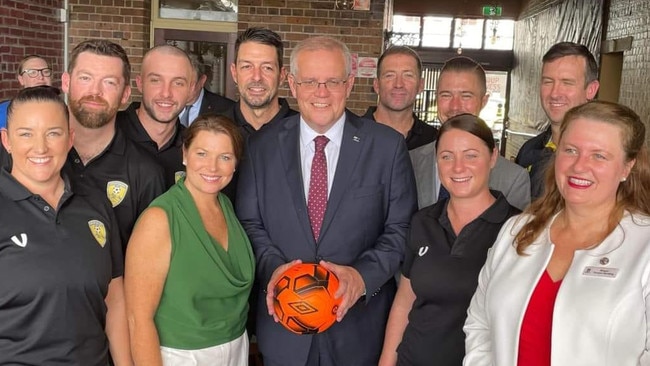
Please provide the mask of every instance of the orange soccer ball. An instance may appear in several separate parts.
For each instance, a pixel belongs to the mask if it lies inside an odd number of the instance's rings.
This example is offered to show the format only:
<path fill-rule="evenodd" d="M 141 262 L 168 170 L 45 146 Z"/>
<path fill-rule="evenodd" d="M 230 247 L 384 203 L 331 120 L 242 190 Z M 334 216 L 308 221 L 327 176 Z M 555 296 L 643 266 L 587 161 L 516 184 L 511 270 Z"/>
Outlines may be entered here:
<path fill-rule="evenodd" d="M 336 313 L 341 300 L 334 297 L 339 285 L 338 279 L 334 273 L 317 264 L 303 264 L 293 265 L 283 273 L 275 285 L 274 310 L 282 325 L 289 330 L 298 334 L 313 334 L 322 332 L 329 328 L 336 320 Z"/>

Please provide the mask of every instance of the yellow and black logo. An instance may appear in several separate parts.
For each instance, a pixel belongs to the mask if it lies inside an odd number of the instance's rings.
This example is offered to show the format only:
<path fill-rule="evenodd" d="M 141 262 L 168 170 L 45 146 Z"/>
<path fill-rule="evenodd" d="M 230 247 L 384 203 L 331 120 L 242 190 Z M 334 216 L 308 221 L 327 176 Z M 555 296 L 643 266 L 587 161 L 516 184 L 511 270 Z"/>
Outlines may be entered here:
<path fill-rule="evenodd" d="M 186 176 L 186 172 L 184 171 L 179 171 L 175 172 L 175 183 L 176 183 L 180 180 Z"/>
<path fill-rule="evenodd" d="M 101 221 L 97 220 L 90 220 L 88 223 L 91 232 L 93 236 L 101 247 L 105 246 L 107 239 L 106 227 Z"/>
<path fill-rule="evenodd" d="M 111 181 L 107 183 L 106 194 L 113 207 L 117 206 L 122 202 L 125 197 L 128 190 L 128 186 L 126 183 L 119 181 Z"/>

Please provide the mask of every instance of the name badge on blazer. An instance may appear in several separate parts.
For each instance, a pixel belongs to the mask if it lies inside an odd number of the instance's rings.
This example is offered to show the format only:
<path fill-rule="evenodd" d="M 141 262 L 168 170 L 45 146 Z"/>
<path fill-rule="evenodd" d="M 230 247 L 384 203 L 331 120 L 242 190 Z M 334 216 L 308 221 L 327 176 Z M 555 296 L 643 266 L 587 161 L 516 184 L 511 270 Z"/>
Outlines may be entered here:
<path fill-rule="evenodd" d="M 592 266 L 586 266 L 582 273 L 585 276 L 612 278 L 612 279 L 616 277 L 619 270 L 618 268 L 608 268 Z"/>

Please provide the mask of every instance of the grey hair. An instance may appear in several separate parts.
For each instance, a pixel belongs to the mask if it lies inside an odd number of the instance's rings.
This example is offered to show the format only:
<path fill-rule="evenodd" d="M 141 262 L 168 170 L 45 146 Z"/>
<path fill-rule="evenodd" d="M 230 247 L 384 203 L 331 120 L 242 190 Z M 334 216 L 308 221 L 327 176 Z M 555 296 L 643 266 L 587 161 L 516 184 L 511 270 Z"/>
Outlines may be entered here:
<path fill-rule="evenodd" d="M 297 75 L 298 71 L 297 58 L 300 53 L 304 51 L 315 51 L 320 50 L 339 51 L 343 54 L 345 61 L 345 65 L 346 77 L 351 75 L 352 69 L 352 57 L 349 48 L 341 41 L 332 37 L 322 36 L 308 38 L 298 43 L 298 44 L 292 51 L 290 58 L 290 70 L 292 75 Z"/>

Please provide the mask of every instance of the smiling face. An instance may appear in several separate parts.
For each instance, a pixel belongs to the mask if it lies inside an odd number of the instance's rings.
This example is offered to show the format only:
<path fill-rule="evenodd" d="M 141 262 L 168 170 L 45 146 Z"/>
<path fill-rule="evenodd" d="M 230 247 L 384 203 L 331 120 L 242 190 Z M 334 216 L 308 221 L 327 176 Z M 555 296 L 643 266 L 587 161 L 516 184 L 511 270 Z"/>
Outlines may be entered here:
<path fill-rule="evenodd" d="M 490 151 L 485 142 L 478 137 L 468 132 L 453 127 L 439 137 L 437 153 L 437 162 L 438 172 L 442 184 L 449 192 L 452 197 L 461 198 L 471 198 L 481 194 L 488 190 L 488 186 L 490 171 L 496 162 L 497 156 L 496 150 Z"/>
<path fill-rule="evenodd" d="M 186 163 L 186 174 L 185 185 L 192 191 L 196 191 L 205 194 L 215 194 L 222 190 L 232 179 L 236 164 L 236 159 L 232 141 L 230 137 L 225 133 L 213 132 L 204 130 L 197 133 L 188 147 L 183 149 L 184 162 Z"/>
<path fill-rule="evenodd" d="M 284 68 L 280 68 L 277 56 L 277 51 L 275 47 L 252 41 L 241 43 L 238 51 L 236 63 L 231 64 L 231 74 L 233 79 L 237 85 L 241 100 L 245 105 L 252 109 L 259 109 L 267 107 L 272 103 L 277 103 L 278 88 L 284 80 L 286 76 L 286 72 Z"/>
<path fill-rule="evenodd" d="M 136 83 L 142 94 L 142 105 L 148 117 L 159 123 L 174 123 L 178 116 L 188 103 L 193 85 L 193 69 L 190 61 L 186 56 L 167 52 L 163 50 L 153 50 L 146 55 L 143 62 L 141 75 L 136 77 Z"/>
<path fill-rule="evenodd" d="M 555 168 L 556 182 L 559 191 L 565 201 L 567 208 L 574 207 L 586 207 L 592 210 L 609 210 L 616 202 L 617 190 L 622 179 L 628 176 L 634 162 L 626 162 L 622 139 L 622 132 L 619 127 L 603 122 L 585 118 L 578 118 L 570 122 L 560 139 L 556 154 Z"/>
<path fill-rule="evenodd" d="M 478 116 L 490 97 L 484 92 L 485 86 L 481 84 L 477 75 L 471 71 L 445 71 L 439 76 L 436 94 L 438 117 L 442 123 L 455 116 L 466 113 Z"/>
<path fill-rule="evenodd" d="M 303 50 L 296 56 L 297 75 L 290 75 L 289 82 L 292 93 L 298 104 L 301 116 L 312 129 L 319 133 L 325 133 L 345 112 L 346 100 L 349 96 L 354 83 L 354 77 L 346 75 L 345 60 L 343 52 L 339 50 L 318 49 L 316 50 Z M 345 81 L 345 83 L 340 83 L 339 87 L 328 89 L 325 84 L 317 85 L 315 90 L 310 90 L 304 85 L 297 85 L 306 81 L 313 81 L 317 83 L 324 83 L 328 81 Z"/>
<path fill-rule="evenodd" d="M 382 62 L 378 77 L 374 81 L 373 86 L 375 91 L 379 96 L 379 105 L 391 111 L 397 111 L 412 110 L 417 95 L 422 91 L 424 86 L 423 81 L 418 74 L 418 61 L 409 55 L 401 54 L 393 54 L 385 57 Z"/>
<path fill-rule="evenodd" d="M 570 55 L 572 56 L 565 56 L 543 64 L 541 81 L 540 86 L 540 98 L 541 104 L 547 116 L 553 125 L 559 126 L 567 111 L 574 107 L 585 103 L 589 100 L 594 98 L 599 86 L 598 81 L 593 81 L 586 85 L 586 68 L 585 59 L 580 56 Z"/>
<path fill-rule="evenodd" d="M 76 121 L 82 126 L 88 128 L 100 128 L 115 121 L 115 117 L 120 106 L 128 101 L 131 89 L 123 75 L 123 64 L 121 59 L 117 57 L 98 55 L 91 52 L 82 52 L 78 56 L 73 70 L 71 70 L 71 74 L 65 73 L 62 78 L 62 88 L 69 98 L 69 108 Z"/>
<path fill-rule="evenodd" d="M 11 153 L 13 164 L 11 172 L 15 179 L 32 191 L 39 191 L 38 187 L 44 187 L 58 182 L 61 178 L 60 173 L 72 144 L 72 137 L 63 105 L 52 102 L 43 102 L 31 101 L 14 105 L 12 113 L 8 122 L 8 130 L 2 130 L 2 142 L 6 150 Z"/>

